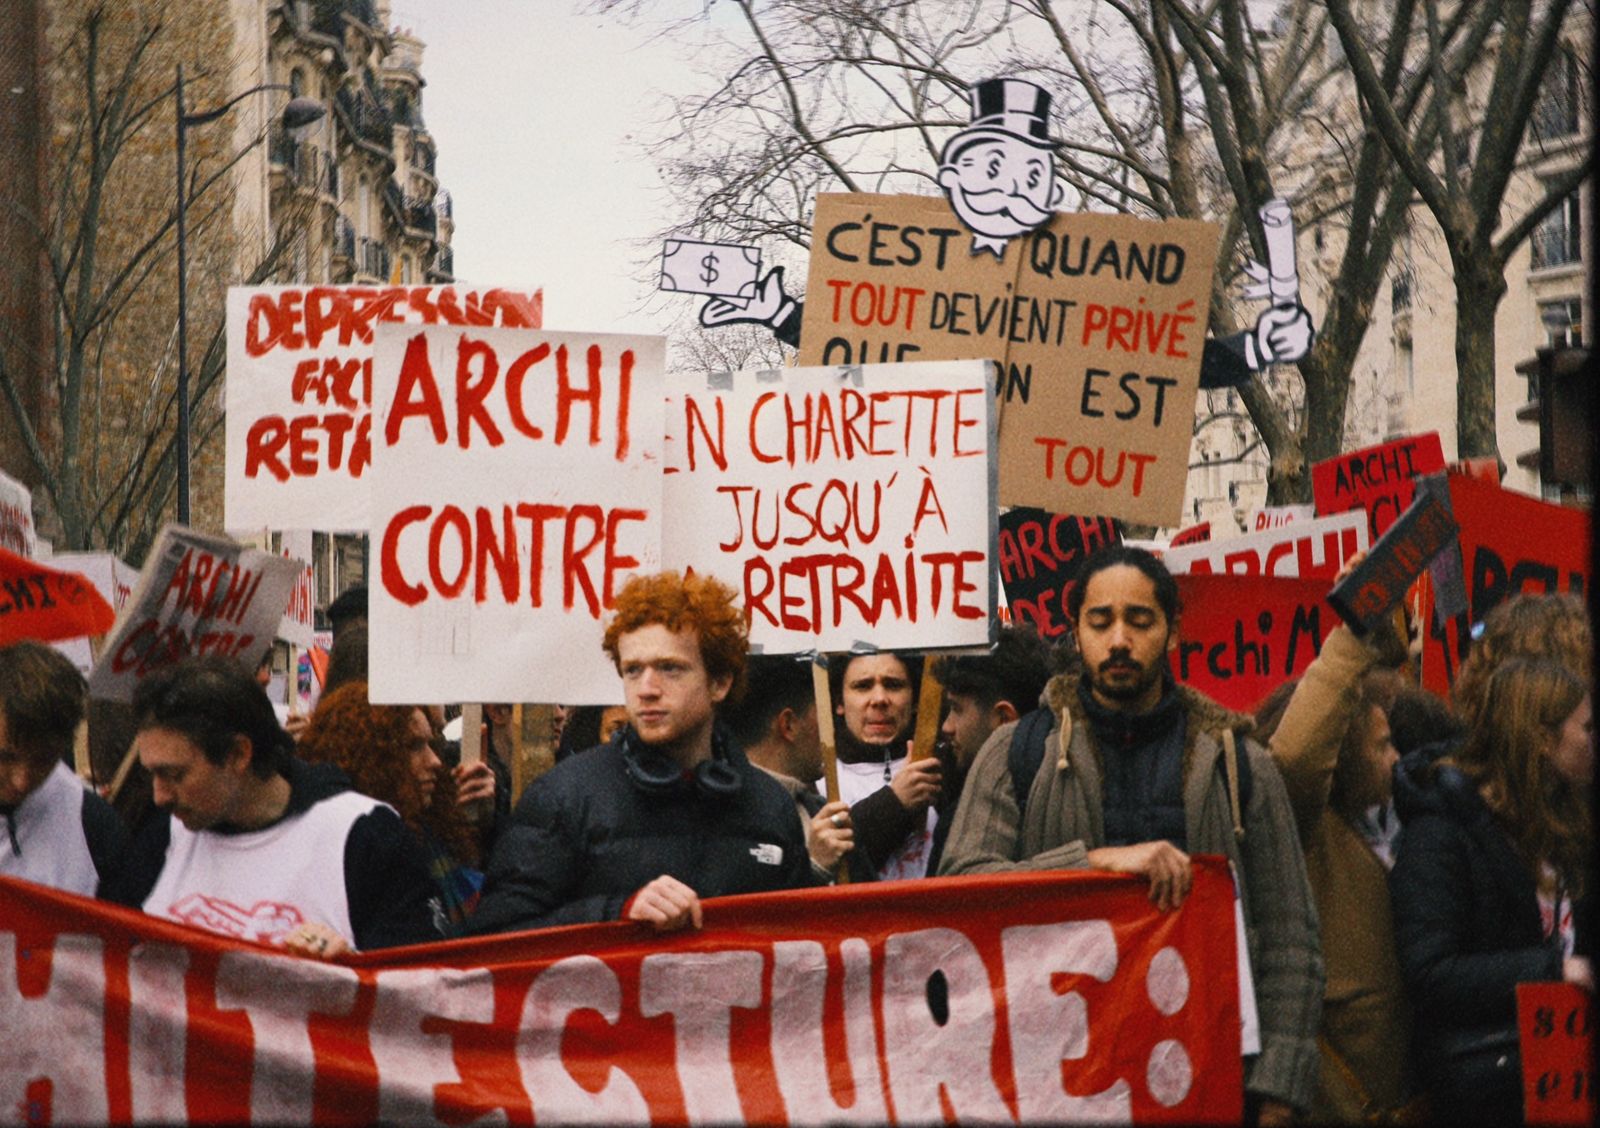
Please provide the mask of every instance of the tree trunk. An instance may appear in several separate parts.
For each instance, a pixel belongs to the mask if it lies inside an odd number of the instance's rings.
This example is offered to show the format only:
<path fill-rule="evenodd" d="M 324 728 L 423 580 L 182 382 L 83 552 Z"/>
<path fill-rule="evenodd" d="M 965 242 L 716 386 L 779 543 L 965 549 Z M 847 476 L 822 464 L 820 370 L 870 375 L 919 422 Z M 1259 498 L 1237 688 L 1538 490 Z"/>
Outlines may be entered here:
<path fill-rule="evenodd" d="M 1489 268 L 1492 264 L 1471 263 L 1455 271 L 1457 306 L 1455 350 L 1457 369 L 1457 458 L 1498 457 L 1496 417 L 1495 312 L 1507 289 L 1504 275 Z"/>

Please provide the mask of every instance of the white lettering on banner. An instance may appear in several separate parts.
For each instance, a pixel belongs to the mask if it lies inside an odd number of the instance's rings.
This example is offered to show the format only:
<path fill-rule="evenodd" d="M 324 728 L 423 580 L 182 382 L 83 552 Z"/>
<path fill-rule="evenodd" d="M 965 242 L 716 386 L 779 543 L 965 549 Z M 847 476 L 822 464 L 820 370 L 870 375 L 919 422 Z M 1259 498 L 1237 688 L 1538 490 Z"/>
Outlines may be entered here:
<path fill-rule="evenodd" d="M 1118 968 L 1116 939 L 1109 920 L 1096 920 L 1010 927 L 1002 932 L 1002 950 L 1009 1000 L 1009 1030 L 1021 1122 L 1128 1122 L 1133 1118 L 1129 1082 L 1120 1078 L 1102 1093 L 1080 1096 L 1065 1092 L 1061 1062 L 1086 1058 L 1089 1052 L 1089 1022 L 1086 1003 L 1080 991 L 1056 992 L 1051 983 L 1056 975 L 1086 975 L 1108 983 Z"/>
<path fill-rule="evenodd" d="M 129 986 L 130 1004 L 129 1047 L 132 1120 L 145 1123 L 181 1123 L 187 1119 L 185 1074 L 188 1005 L 185 982 L 190 960 L 188 951 L 180 946 L 164 944 L 140 944 L 129 952 Z"/>
<path fill-rule="evenodd" d="M 830 1068 L 823 1037 L 823 1014 L 829 969 L 824 948 L 815 941 L 781 941 L 773 944 L 772 1009 L 772 1058 L 780 1093 L 788 1110 L 807 1109 L 807 1119 L 830 1123 L 881 1124 L 889 1121 L 878 1060 L 872 1008 L 871 953 L 864 939 L 848 938 L 840 943 L 840 957 L 844 967 L 843 1000 L 846 1060 L 854 1099 L 848 1107 L 840 1105 L 829 1082 Z"/>
<path fill-rule="evenodd" d="M 245 951 L 227 952 L 219 959 L 216 983 L 217 1008 L 242 1011 L 250 1022 L 255 1042 L 250 1104 L 252 1122 L 260 1124 L 295 1124 L 312 1122 L 315 1059 L 307 1022 L 312 1014 L 348 1015 L 357 995 L 358 977 L 353 970 L 312 960 L 287 960 Z"/>
<path fill-rule="evenodd" d="M 941 1092 L 957 1121 L 1012 1122 L 1012 1116 L 994 1084 L 990 1068 L 972 1068 L 973 1061 L 988 1062 L 995 1035 L 994 989 L 979 951 L 966 935 L 953 929 L 935 928 L 891 935 L 885 943 L 883 999 L 884 1052 L 896 1122 L 904 1123 L 941 1123 L 947 1120 Z M 931 1013 L 927 993 L 928 980 L 936 971 L 943 974 L 947 987 L 948 1020 L 940 1025 Z"/>
<path fill-rule="evenodd" d="M 449 1033 L 425 1031 L 424 1020 L 435 1017 L 454 1022 L 490 1024 L 494 1017 L 493 976 L 485 969 L 460 970 L 437 968 L 380 970 L 375 978 L 375 1001 L 369 1028 L 369 1043 L 378 1075 L 378 1120 L 389 1123 L 436 1122 L 435 1097 L 437 1086 L 459 1084 L 462 1079 L 455 1066 L 453 1037 Z M 505 1109 L 495 1109 L 475 1123 L 505 1123 Z"/>
<path fill-rule="evenodd" d="M 0 1031 L 4 1031 L 4 1069 L 0 1069 L 0 1109 L 25 1122 L 103 1123 L 108 1117 L 105 1039 L 105 1010 L 102 944 L 98 937 L 74 934 L 58 935 L 50 951 L 34 944 L 21 953 L 30 964 L 48 959 L 48 987 L 40 997 L 23 996 L 16 933 L 0 933 Z"/>
<path fill-rule="evenodd" d="M 523 1084 L 533 1106 L 535 1122 L 609 1125 L 650 1123 L 649 1109 L 635 1082 L 615 1066 L 608 1070 L 605 1085 L 596 1093 L 578 1084 L 562 1063 L 561 1046 L 568 1016 L 579 1010 L 595 1010 L 607 1023 L 616 1024 L 621 1014 L 621 987 L 613 970 L 594 956 L 572 956 L 548 966 L 530 986 L 520 1018 L 516 1049 Z"/>
<path fill-rule="evenodd" d="M 640 1013 L 649 1018 L 671 1012 L 674 1022 L 677 1070 L 683 1090 L 688 1121 L 696 1125 L 731 1123 L 743 1119 L 728 1045 L 731 1007 L 751 1009 L 761 1006 L 763 957 L 755 951 L 727 951 L 707 954 L 664 954 L 645 957 L 640 968 Z"/>

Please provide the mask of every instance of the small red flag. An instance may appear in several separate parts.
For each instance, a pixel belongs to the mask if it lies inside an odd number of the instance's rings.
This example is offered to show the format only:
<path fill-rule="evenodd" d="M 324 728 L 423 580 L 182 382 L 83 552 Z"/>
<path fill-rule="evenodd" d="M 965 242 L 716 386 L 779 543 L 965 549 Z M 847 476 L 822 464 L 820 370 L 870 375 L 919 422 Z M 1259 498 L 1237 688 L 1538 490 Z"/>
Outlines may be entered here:
<path fill-rule="evenodd" d="M 115 611 L 89 580 L 79 573 L 55 569 L 0 548 L 0 646 L 24 640 L 51 641 L 103 634 L 111 627 L 115 619 Z"/>

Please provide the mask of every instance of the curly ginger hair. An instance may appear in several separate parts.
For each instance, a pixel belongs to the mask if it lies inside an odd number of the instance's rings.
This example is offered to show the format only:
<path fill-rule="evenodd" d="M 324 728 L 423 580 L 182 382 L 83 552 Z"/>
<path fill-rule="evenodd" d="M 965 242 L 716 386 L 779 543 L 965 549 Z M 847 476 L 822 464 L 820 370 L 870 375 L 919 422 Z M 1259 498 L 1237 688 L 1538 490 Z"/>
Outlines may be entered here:
<path fill-rule="evenodd" d="M 665 572 L 632 577 L 616 595 L 614 617 L 605 630 L 603 648 L 614 664 L 619 663 L 619 642 L 622 636 L 658 623 L 674 633 L 687 629 L 696 631 L 705 672 L 713 679 L 728 676 L 732 683 L 727 702 L 736 702 L 743 696 L 748 645 L 748 629 L 743 611 L 735 603 L 736 594 L 731 587 L 706 574 Z"/>

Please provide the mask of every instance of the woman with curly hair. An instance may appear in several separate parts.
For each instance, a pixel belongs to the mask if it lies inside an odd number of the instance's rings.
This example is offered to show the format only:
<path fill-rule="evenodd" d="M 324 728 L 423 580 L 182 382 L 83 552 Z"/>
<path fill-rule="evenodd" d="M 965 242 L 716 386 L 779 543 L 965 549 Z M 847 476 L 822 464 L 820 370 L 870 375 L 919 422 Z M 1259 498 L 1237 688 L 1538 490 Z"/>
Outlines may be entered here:
<path fill-rule="evenodd" d="M 459 922 L 473 909 L 482 886 L 480 832 L 466 817 L 464 807 L 492 795 L 493 775 L 483 763 L 447 771 L 434 750 L 434 731 L 424 710 L 414 706 L 382 706 L 369 704 L 366 682 L 349 682 L 322 698 L 297 747 L 297 755 L 311 763 L 333 763 L 345 771 L 357 791 L 389 803 L 429 849 L 432 873 L 440 895 L 436 903 L 436 922 Z"/>
<path fill-rule="evenodd" d="M 1564 663 L 1544 658 L 1512 658 L 1485 679 L 1473 729 L 1460 749 L 1436 763 L 1399 808 L 1405 825 L 1390 885 L 1397 948 L 1407 991 L 1415 1007 L 1415 1042 L 1436 1113 L 1445 1121 L 1512 1123 L 1521 1120 L 1521 1082 L 1515 988 L 1522 981 L 1563 980 L 1593 989 L 1590 938 L 1580 906 L 1590 887 L 1591 827 L 1589 805 L 1595 763 L 1588 684 Z"/>

